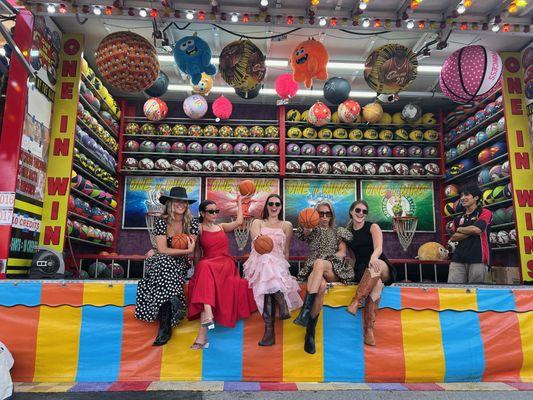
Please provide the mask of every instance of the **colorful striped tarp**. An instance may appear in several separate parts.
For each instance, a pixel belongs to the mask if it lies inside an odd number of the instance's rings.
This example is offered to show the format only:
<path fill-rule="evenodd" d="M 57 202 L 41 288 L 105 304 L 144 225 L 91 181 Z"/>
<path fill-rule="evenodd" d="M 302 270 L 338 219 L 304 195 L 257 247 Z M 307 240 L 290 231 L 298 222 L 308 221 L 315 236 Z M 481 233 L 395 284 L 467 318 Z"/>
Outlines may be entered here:
<path fill-rule="evenodd" d="M 138 321 L 133 318 L 136 284 L 128 282 L 53 283 L 28 281 L 0 283 L 0 340 L 8 346 L 15 357 L 14 380 L 30 382 L 190 381 L 331 382 L 466 382 L 484 381 L 533 382 L 533 291 L 525 289 L 471 289 L 389 287 L 385 288 L 376 327 L 377 347 L 363 346 L 361 312 L 354 318 L 343 309 L 353 295 L 354 287 L 336 286 L 327 294 L 324 308 L 317 326 L 317 353 L 311 356 L 303 351 L 304 329 L 287 320 L 278 322 L 276 328 L 276 345 L 272 347 L 259 347 L 256 342 L 261 338 L 263 327 L 260 315 L 255 314 L 232 329 L 218 327 L 209 333 L 210 349 L 199 351 L 188 348 L 197 334 L 198 322 L 183 322 L 175 329 L 172 340 L 163 348 L 151 346 L 158 325 Z"/>

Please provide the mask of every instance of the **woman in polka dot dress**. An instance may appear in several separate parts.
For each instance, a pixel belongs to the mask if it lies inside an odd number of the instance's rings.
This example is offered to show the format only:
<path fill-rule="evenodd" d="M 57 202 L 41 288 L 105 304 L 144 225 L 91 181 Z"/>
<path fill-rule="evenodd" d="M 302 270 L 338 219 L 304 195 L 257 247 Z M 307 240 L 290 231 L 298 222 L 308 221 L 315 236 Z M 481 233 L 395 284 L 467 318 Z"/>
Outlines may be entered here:
<path fill-rule="evenodd" d="M 187 197 L 186 189 L 180 187 L 173 187 L 169 194 L 160 197 L 160 202 L 165 205 L 165 214 L 155 222 L 154 232 L 156 247 L 155 254 L 146 259 L 146 269 L 144 278 L 140 280 L 137 289 L 135 317 L 141 320 L 151 322 L 158 319 L 160 324 L 159 330 L 153 345 L 158 346 L 166 344 L 172 335 L 172 327 L 176 326 L 186 315 L 186 300 L 183 289 L 187 272 L 191 266 L 187 256 L 193 253 L 196 239 L 198 235 L 199 221 L 191 215 L 189 205 L 196 201 Z M 179 233 L 189 234 L 188 249 L 175 249 L 171 247 L 172 237 Z"/>

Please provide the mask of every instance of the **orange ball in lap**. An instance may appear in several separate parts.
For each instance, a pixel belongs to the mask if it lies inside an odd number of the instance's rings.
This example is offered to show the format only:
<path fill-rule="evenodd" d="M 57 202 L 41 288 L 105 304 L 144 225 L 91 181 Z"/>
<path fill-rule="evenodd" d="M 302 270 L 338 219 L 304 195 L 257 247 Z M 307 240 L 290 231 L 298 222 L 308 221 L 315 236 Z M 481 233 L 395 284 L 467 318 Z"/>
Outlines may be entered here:
<path fill-rule="evenodd" d="M 264 235 L 261 235 L 254 240 L 253 244 L 255 249 L 257 253 L 261 254 L 261 255 L 269 253 L 273 250 L 273 243 L 272 239 L 268 236 Z"/>
<path fill-rule="evenodd" d="M 183 250 L 188 248 L 188 235 L 183 233 L 176 233 L 172 238 L 172 248 L 178 249 L 182 249 Z"/>
<path fill-rule="evenodd" d="M 299 213 L 298 220 L 298 224 L 304 228 L 311 229 L 315 228 L 319 223 L 320 217 L 317 211 L 313 208 L 306 208 Z"/>

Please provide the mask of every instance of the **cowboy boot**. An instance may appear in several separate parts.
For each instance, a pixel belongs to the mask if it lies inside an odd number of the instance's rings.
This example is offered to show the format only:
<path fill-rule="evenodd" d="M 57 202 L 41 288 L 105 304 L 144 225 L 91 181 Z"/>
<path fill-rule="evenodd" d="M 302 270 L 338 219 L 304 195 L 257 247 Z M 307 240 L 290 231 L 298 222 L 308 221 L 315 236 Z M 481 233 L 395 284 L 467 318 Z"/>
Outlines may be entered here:
<path fill-rule="evenodd" d="M 158 315 L 159 320 L 160 324 L 157 337 L 153 343 L 153 346 L 160 346 L 166 344 L 170 339 L 172 334 L 171 321 L 171 304 L 167 301 L 161 305 Z"/>
<path fill-rule="evenodd" d="M 275 305 L 277 305 L 279 312 L 279 318 L 283 320 L 288 319 L 290 319 L 291 315 L 286 302 L 284 295 L 281 291 L 277 291 L 279 292 L 274 293 L 271 295 L 274 301 Z"/>
<path fill-rule="evenodd" d="M 364 328 L 364 344 L 371 346 L 375 346 L 376 344 L 374 334 L 374 326 L 378 311 L 379 306 L 380 298 L 374 301 L 371 297 L 368 297 L 365 305 Z"/>
<path fill-rule="evenodd" d="M 316 298 L 317 293 L 307 293 L 303 304 L 297 317 L 293 322 L 298 325 L 305 327 L 307 326 L 310 317 L 310 313 Z"/>
<path fill-rule="evenodd" d="M 369 269 L 366 269 L 362 278 L 357 287 L 356 292 L 350 304 L 347 308 L 348 312 L 354 315 L 356 315 L 358 309 L 362 304 L 364 300 L 369 294 L 380 279 L 379 275 L 375 277 L 371 277 Z"/>
<path fill-rule="evenodd" d="M 304 348 L 305 352 L 311 354 L 315 354 L 316 350 L 315 343 L 315 336 L 316 326 L 318 321 L 319 315 L 314 318 L 310 316 L 306 328 L 306 333 L 305 337 Z"/>
<path fill-rule="evenodd" d="M 273 295 L 267 293 L 264 297 L 263 318 L 265 325 L 265 329 L 263 337 L 258 343 L 259 346 L 271 346 L 275 344 L 275 332 L 274 328 L 275 322 L 275 309 Z"/>

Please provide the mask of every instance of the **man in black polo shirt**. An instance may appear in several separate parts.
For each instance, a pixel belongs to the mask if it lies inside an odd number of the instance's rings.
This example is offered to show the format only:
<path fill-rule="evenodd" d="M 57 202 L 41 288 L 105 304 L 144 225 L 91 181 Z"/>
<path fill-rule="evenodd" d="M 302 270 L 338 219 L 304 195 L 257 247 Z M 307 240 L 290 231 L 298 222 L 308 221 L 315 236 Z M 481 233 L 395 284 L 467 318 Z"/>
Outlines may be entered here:
<path fill-rule="evenodd" d="M 488 228 L 492 218 L 492 212 L 483 208 L 478 204 L 482 196 L 481 191 L 477 185 L 468 185 L 460 190 L 461 195 L 460 201 L 465 210 L 463 214 L 455 218 L 452 230 L 455 232 L 451 237 L 450 242 L 458 242 L 452 257 L 449 270 L 448 283 L 483 283 L 489 262 L 490 253 L 488 237 Z"/>

